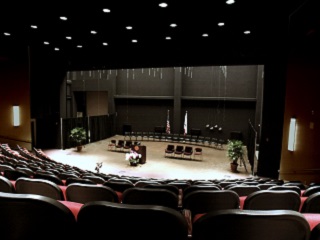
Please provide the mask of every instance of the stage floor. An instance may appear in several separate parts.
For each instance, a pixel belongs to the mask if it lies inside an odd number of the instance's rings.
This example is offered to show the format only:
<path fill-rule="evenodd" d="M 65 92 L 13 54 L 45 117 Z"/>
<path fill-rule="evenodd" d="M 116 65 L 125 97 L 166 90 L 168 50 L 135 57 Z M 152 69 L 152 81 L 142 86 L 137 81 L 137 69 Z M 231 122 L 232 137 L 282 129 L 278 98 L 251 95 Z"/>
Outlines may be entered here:
<path fill-rule="evenodd" d="M 125 160 L 125 152 L 113 151 L 108 150 L 108 144 L 111 139 L 125 139 L 120 134 L 116 136 L 100 141 L 85 145 L 81 152 L 77 152 L 75 148 L 62 150 L 58 149 L 53 149 L 43 150 L 46 154 L 56 161 L 78 167 L 85 170 L 89 170 L 95 172 L 96 163 L 102 162 L 102 167 L 99 171 L 106 174 L 114 174 L 128 176 L 135 176 L 151 178 L 178 179 L 201 179 L 205 180 L 214 179 L 231 179 L 252 177 L 250 172 L 251 168 L 249 163 L 246 159 L 246 165 L 248 172 L 246 172 L 243 165 L 238 167 L 238 173 L 232 173 L 230 169 L 230 162 L 227 158 L 225 149 L 217 149 L 210 147 L 202 147 L 203 151 L 203 160 L 194 160 L 169 157 L 165 157 L 165 149 L 168 144 L 190 146 L 197 147 L 194 145 L 188 144 L 153 141 L 140 141 L 142 145 L 146 145 L 146 163 L 136 166 L 130 166 L 128 161 Z"/>

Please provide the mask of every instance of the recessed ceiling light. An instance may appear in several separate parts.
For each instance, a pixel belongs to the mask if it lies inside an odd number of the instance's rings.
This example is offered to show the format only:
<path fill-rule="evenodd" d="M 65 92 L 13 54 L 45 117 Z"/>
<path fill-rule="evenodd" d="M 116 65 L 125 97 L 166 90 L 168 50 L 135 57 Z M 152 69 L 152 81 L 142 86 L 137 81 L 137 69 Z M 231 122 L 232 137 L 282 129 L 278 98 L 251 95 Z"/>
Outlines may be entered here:
<path fill-rule="evenodd" d="M 66 36 L 66 39 L 71 40 L 73 38 L 70 36 Z"/>
<path fill-rule="evenodd" d="M 130 26 L 126 26 L 127 31 L 128 30 L 130 30 L 134 27 Z"/>
<path fill-rule="evenodd" d="M 137 43 L 138 41 L 135 39 L 132 40 L 133 43 Z"/>
<path fill-rule="evenodd" d="M 163 2 L 164 3 L 160 3 L 159 6 L 163 8 L 167 7 L 169 5 L 167 3 Z"/>
<path fill-rule="evenodd" d="M 224 22 L 220 22 L 219 21 L 218 26 L 224 26 L 226 24 Z"/>
<path fill-rule="evenodd" d="M 244 34 L 248 34 L 252 33 L 248 30 L 244 31 Z"/>
<path fill-rule="evenodd" d="M 164 39 L 169 40 L 171 40 L 171 38 L 172 37 L 168 36 Z"/>
<path fill-rule="evenodd" d="M 170 27 L 174 27 L 172 28 L 177 27 L 177 24 L 176 23 L 172 23 L 171 25 L 170 23 Z"/>
<path fill-rule="evenodd" d="M 60 19 L 64 21 L 68 20 L 66 19 L 68 18 L 64 16 L 60 16 Z"/>
<path fill-rule="evenodd" d="M 97 34 L 97 32 L 93 30 L 92 29 L 91 34 Z"/>
<path fill-rule="evenodd" d="M 61 49 L 58 48 L 54 48 L 55 51 L 59 51 Z"/>
<path fill-rule="evenodd" d="M 81 45 L 77 45 L 77 48 L 82 48 L 84 46 Z"/>
<path fill-rule="evenodd" d="M 202 34 L 202 37 L 206 37 L 210 36 L 206 33 Z"/>
<path fill-rule="evenodd" d="M 104 7 L 103 12 L 108 13 L 112 12 L 111 11 L 110 9 L 106 8 L 105 9 Z"/>
<path fill-rule="evenodd" d="M 102 46 L 107 46 L 109 44 L 105 42 L 101 43 L 104 45 Z"/>
<path fill-rule="evenodd" d="M 49 42 L 45 41 L 44 42 L 45 45 L 49 45 Z"/>
<path fill-rule="evenodd" d="M 6 36 L 10 36 L 11 34 L 7 32 L 4 32 L 5 37 Z"/>
<path fill-rule="evenodd" d="M 235 1 L 233 0 L 227 0 L 226 3 L 226 4 L 230 4 L 228 5 L 235 3 Z"/>
<path fill-rule="evenodd" d="M 31 28 L 35 29 L 39 28 L 35 25 L 31 25 Z"/>

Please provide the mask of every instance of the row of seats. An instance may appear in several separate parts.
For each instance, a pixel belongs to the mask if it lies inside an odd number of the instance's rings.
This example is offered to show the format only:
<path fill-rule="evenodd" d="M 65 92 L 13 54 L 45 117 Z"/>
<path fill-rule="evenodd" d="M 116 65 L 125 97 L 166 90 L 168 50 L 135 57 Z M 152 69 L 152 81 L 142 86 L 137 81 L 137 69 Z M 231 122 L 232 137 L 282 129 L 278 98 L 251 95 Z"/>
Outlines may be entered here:
<path fill-rule="evenodd" d="M 140 141 L 161 141 L 181 143 L 191 144 L 203 146 L 212 147 L 219 149 L 223 149 L 223 147 L 226 143 L 225 139 L 215 137 L 195 135 L 185 134 L 168 133 L 150 132 L 126 132 L 125 131 L 123 140 Z"/>
<path fill-rule="evenodd" d="M 186 157 L 192 159 L 196 159 L 198 156 L 201 160 L 202 158 L 202 148 L 198 147 L 194 148 L 194 150 L 192 146 L 188 146 L 178 145 L 176 146 L 172 144 L 168 144 L 166 148 L 165 149 L 165 157 L 169 156 L 174 157 L 179 157 L 184 158 Z"/>
<path fill-rule="evenodd" d="M 189 230 L 192 229 L 194 223 L 206 216 L 209 213 L 218 211 L 218 209 L 212 211 L 209 207 L 206 211 L 205 209 L 199 213 L 195 210 L 190 211 L 191 205 L 186 208 L 186 201 L 188 195 L 192 195 L 195 196 L 197 192 L 201 194 L 205 194 L 202 192 L 213 192 L 221 194 L 219 190 L 224 189 L 235 187 L 234 185 L 240 185 L 244 184 L 254 186 L 254 185 L 266 187 L 271 184 L 284 185 L 281 181 L 268 181 L 268 179 L 259 179 L 255 178 L 249 179 L 245 179 L 223 180 L 198 180 L 194 181 L 188 180 L 164 180 L 148 179 L 151 180 L 143 182 L 141 178 L 126 177 L 114 176 L 106 176 L 102 174 L 96 174 L 90 173 L 97 177 L 105 177 L 106 182 L 120 182 L 124 180 L 130 181 L 134 182 L 135 191 L 132 190 L 127 192 L 134 192 L 135 194 L 131 199 L 136 202 L 129 204 L 123 201 L 123 191 L 121 195 L 117 192 L 118 198 L 119 196 L 121 200 L 119 202 L 115 202 L 112 204 L 129 205 L 135 206 L 143 204 L 145 201 L 149 201 L 147 196 L 141 197 L 139 201 L 138 192 L 142 192 L 146 193 L 146 190 L 138 191 L 140 187 L 144 186 L 148 186 L 148 182 L 149 182 L 149 186 L 153 185 L 157 188 L 163 187 L 165 185 L 175 186 L 178 188 L 179 196 L 183 198 L 180 203 L 181 203 L 180 208 L 176 209 L 172 207 L 169 208 L 177 211 L 178 210 L 182 210 L 183 215 L 188 224 L 188 232 L 189 236 L 195 232 Z M 306 212 L 301 214 L 308 220 L 311 230 L 316 229 L 316 223 L 319 222 L 318 218 L 318 214 L 306 215 Z M 66 201 L 60 201 L 63 205 L 68 207 L 69 209 L 71 208 L 70 204 L 72 205 L 73 209 L 74 216 L 77 217 L 79 212 L 79 206 L 83 205 L 76 205 L 76 202 Z M 247 197 L 243 198 L 243 203 L 241 206 L 241 197 L 238 197 L 240 202 L 235 210 L 247 211 L 244 206 L 244 202 L 247 201 L 248 203 Z M 303 195 L 307 190 L 312 188 L 303 189 L 305 186 L 300 183 L 295 183 L 295 187 L 299 187 Z M 218 188 L 214 191 L 201 189 L 202 188 L 206 188 L 211 184 Z M 194 185 L 198 185 L 198 190 L 193 192 L 190 190 Z M 95 199 L 89 199 L 85 204 L 93 203 Z M 53 170 L 54 167 L 61 168 L 58 164 L 56 165 L 51 163 Z M 212 202 L 203 199 L 208 199 L 207 196 L 203 198 L 201 196 L 202 201 Z M 85 175 L 87 171 L 82 171 L 80 176 Z M 155 206 L 160 206 L 161 204 L 157 201 Z M 199 205 L 203 206 L 206 204 L 200 203 L 195 205 L 197 206 Z M 212 204 L 216 207 L 224 205 L 216 204 Z M 104 201 L 108 204 L 113 202 L 108 201 Z M 238 196 L 235 191 L 230 191 Z M 154 203 L 152 202 L 147 202 L 149 205 Z M 59 188 L 63 188 L 66 186 L 59 186 Z M 224 190 L 223 190 L 224 193 L 230 190 Z M 188 218 L 188 216 L 193 216 L 193 218 Z M 160 200 L 159 195 L 156 199 Z M 19 163 L 23 160 L 18 160 Z M 175 189 L 170 191 L 176 191 Z M 294 191 L 290 191 L 291 194 Z M 20 193 L 15 195 L 21 195 Z M 224 196 L 224 200 L 227 198 Z M 273 210 L 267 210 L 270 211 L 275 211 Z M 111 179 L 114 181 L 109 181 Z M 96 182 L 95 184 L 99 186 Z M 151 181 L 153 184 L 150 184 Z"/>
<path fill-rule="evenodd" d="M 312 229 L 304 215 L 298 212 L 289 210 L 273 210 L 263 211 L 232 209 L 227 209 L 207 212 L 189 225 L 184 215 L 174 209 L 155 205 L 137 205 L 99 201 L 88 202 L 80 207 L 76 218 L 68 207 L 60 202 L 47 197 L 30 194 L 16 194 L 0 192 L 0 206 L 1 216 L 0 220 L 1 238 L 6 239 L 43 239 L 47 238 L 54 239 L 99 239 L 103 236 L 112 239 L 116 238 L 123 239 L 131 238 L 138 239 L 153 239 L 186 240 L 191 238 L 196 240 L 217 239 L 241 239 L 250 240 L 263 239 L 317 240 L 320 236 L 320 224 L 315 225 Z"/>

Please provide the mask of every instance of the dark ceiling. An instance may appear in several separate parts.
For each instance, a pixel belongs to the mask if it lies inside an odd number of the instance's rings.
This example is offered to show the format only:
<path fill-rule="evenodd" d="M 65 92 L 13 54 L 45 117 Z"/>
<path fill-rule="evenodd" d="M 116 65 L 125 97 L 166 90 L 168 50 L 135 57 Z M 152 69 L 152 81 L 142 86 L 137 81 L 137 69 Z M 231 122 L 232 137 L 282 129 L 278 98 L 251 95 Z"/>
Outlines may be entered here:
<path fill-rule="evenodd" d="M 49 57 L 65 62 L 69 69 L 129 68 L 134 67 L 207 65 L 216 64 L 262 64 L 275 58 L 291 55 L 314 55 L 319 52 L 319 11 L 316 5 L 316 0 L 283 0 L 276 3 L 272 0 L 235 0 L 235 4 L 226 4 L 226 0 L 199 0 L 195 1 L 185 0 L 156 1 L 152 0 L 140 1 L 91 1 L 79 2 L 68 5 L 67 1 L 40 1 L 40 3 L 18 3 L 7 5 L 2 5 L 0 9 L 0 59 L 13 52 L 23 48 L 30 49 L 29 53 L 41 60 Z M 161 2 L 169 3 L 165 9 L 158 6 Z M 67 16 L 67 21 L 60 20 L 60 16 Z M 110 9 L 110 13 L 103 12 L 104 7 Z M 223 27 L 218 26 L 218 22 L 225 22 Z M 127 30 L 125 26 L 133 26 L 132 30 Z M 171 23 L 176 23 L 177 27 L 170 27 Z M 91 34 L 90 30 L 95 30 L 98 34 Z M 244 34 L 245 30 L 250 30 L 251 34 Z M 30 25 L 36 25 L 38 29 L 33 29 Z M 165 40 L 169 35 L 172 40 Z M 4 34 L 10 32 L 10 37 Z M 133 38 L 139 42 L 133 43 Z M 50 45 L 44 45 L 45 40 Z M 209 35 L 203 38 L 204 33 Z M 71 36 L 71 40 L 65 37 Z M 104 47 L 103 43 L 109 44 Z"/>

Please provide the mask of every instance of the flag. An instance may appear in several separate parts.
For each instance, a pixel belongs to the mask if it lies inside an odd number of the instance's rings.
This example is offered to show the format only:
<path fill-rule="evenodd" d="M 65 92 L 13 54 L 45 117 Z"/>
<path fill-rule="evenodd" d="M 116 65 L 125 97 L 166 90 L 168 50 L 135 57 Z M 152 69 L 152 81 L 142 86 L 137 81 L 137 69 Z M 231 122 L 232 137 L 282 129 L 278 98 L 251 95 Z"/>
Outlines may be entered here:
<path fill-rule="evenodd" d="M 188 134 L 187 133 L 187 111 L 186 111 L 184 123 L 184 135 Z"/>
<path fill-rule="evenodd" d="M 167 134 L 170 134 L 170 127 L 169 114 L 169 109 L 167 113 L 167 118 L 166 131 Z"/>

